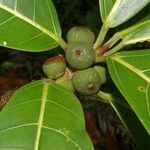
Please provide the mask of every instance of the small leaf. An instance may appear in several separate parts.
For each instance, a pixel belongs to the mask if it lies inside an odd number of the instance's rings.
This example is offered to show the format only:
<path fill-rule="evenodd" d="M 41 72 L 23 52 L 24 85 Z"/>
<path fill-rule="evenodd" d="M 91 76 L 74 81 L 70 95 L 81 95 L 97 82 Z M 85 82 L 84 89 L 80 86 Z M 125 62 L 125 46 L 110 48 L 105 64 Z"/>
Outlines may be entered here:
<path fill-rule="evenodd" d="M 68 150 L 75 150 L 80 149 L 93 150 L 93 147 L 89 137 L 85 130 L 85 125 L 84 118 L 81 106 L 78 100 L 75 95 L 64 88 L 56 84 L 52 81 L 48 80 L 40 80 L 28 84 L 18 90 L 11 99 L 10 101 L 4 108 L 0 114 L 0 149 L 10 149 L 17 150 L 15 149 L 24 150 L 57 150 L 61 149 Z"/>
<path fill-rule="evenodd" d="M 116 1 L 117 0 L 99 0 L 100 11 L 101 17 L 101 18 L 103 22 L 104 23 L 108 16 L 110 12 Z"/>
<path fill-rule="evenodd" d="M 138 119 L 134 112 L 133 112 L 131 108 L 123 98 L 119 98 L 117 94 L 116 96 L 116 93 L 115 92 L 114 100 L 111 100 L 110 102 L 112 106 L 113 107 L 120 118 L 121 120 L 125 125 L 128 129 L 132 135 L 137 145 L 137 148 L 141 150 L 144 150 L 149 149 L 150 145 L 150 137 L 144 128 L 141 123 Z M 142 135 L 142 139 L 141 137 Z"/>
<path fill-rule="evenodd" d="M 122 31 L 116 33 L 107 43 L 111 47 L 118 41 L 121 39 L 122 39 L 121 43 L 122 47 L 129 44 L 133 44 L 139 42 L 147 41 L 150 40 L 150 20 L 145 20 L 147 21 L 144 21 L 128 28 Z"/>
<path fill-rule="evenodd" d="M 146 21 L 140 26 L 135 27 L 134 31 L 133 29 L 132 32 L 128 33 L 127 35 L 122 38 L 123 40 L 124 45 L 133 44 L 138 42 L 142 42 L 148 40 L 150 40 L 150 20 Z"/>
<path fill-rule="evenodd" d="M 111 28 L 115 27 L 125 22 L 135 15 L 142 9 L 150 2 L 149 0 L 131 0 L 133 1 L 129 0 L 117 0 L 114 6 L 107 19 L 107 25 L 110 29 Z"/>
<path fill-rule="evenodd" d="M 58 39 L 61 35 L 61 31 L 56 11 L 54 6 L 52 2 L 52 0 L 25 0 L 21 1 L 17 0 L 0 0 L 0 45 L 16 49 L 27 51 L 41 51 L 48 50 L 57 46 L 58 46 Z"/>
<path fill-rule="evenodd" d="M 111 56 L 112 57 L 107 57 L 107 62 L 110 74 L 114 82 L 133 110 L 147 131 L 150 136 L 150 50 L 143 50 L 141 51 L 133 51 L 117 53 Z"/>

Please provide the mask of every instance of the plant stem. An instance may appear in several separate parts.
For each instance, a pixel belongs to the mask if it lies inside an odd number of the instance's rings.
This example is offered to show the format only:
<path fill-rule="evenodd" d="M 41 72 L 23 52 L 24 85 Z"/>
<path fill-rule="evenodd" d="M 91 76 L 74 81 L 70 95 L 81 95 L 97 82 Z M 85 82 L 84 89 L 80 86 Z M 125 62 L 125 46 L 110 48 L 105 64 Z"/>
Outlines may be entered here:
<path fill-rule="evenodd" d="M 63 38 L 56 35 L 52 37 L 52 38 L 58 42 L 61 48 L 65 51 L 67 49 L 68 45 L 64 40 Z"/>
<path fill-rule="evenodd" d="M 130 109 L 130 107 L 125 103 L 121 101 L 117 100 L 114 99 L 111 94 L 107 93 L 108 92 L 99 91 L 97 95 L 101 98 L 108 101 L 112 104 L 112 102 L 114 102 L 125 107 L 125 108 Z"/>
<path fill-rule="evenodd" d="M 95 64 L 98 63 L 102 62 L 105 63 L 106 61 L 106 57 L 102 56 L 97 56 L 95 59 Z"/>
<path fill-rule="evenodd" d="M 107 33 L 109 28 L 104 24 L 103 24 L 98 36 L 98 37 L 95 43 L 94 44 L 94 49 L 95 49 L 100 46 L 103 42 Z"/>
<path fill-rule="evenodd" d="M 109 47 L 109 44 L 105 44 L 101 46 L 96 49 L 95 50 L 95 63 L 101 62 L 105 62 L 105 57 L 103 56 L 105 52 L 106 53 Z"/>
<path fill-rule="evenodd" d="M 121 38 L 118 37 L 118 33 L 117 33 L 109 39 L 105 44 L 105 45 L 109 45 L 109 49 L 110 48 Z"/>
<path fill-rule="evenodd" d="M 115 47 L 109 51 L 104 54 L 104 56 L 107 56 L 112 54 L 118 51 L 122 48 L 123 48 L 124 44 L 122 41 L 121 43 L 120 43 Z"/>
<path fill-rule="evenodd" d="M 101 98 L 105 100 L 109 101 L 113 100 L 113 98 L 111 94 L 101 91 L 99 91 L 97 95 Z"/>

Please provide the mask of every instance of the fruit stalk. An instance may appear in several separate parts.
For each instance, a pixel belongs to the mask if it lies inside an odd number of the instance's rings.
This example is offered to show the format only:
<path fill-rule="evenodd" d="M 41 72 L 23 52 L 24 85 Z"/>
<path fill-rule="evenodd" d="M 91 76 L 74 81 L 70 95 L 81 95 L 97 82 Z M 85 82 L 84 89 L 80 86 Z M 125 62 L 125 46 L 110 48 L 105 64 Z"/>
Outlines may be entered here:
<path fill-rule="evenodd" d="M 101 46 L 109 29 L 104 23 L 101 29 L 97 39 L 95 43 L 94 44 L 94 49 L 96 49 L 100 46 Z"/>

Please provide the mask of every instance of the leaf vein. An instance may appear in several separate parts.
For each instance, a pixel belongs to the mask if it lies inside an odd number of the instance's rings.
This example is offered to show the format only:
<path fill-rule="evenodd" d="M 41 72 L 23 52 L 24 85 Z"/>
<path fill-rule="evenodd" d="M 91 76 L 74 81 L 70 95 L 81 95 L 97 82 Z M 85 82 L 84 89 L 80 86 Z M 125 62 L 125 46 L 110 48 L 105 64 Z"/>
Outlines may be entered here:
<path fill-rule="evenodd" d="M 80 150 L 82 150 L 82 148 L 78 145 L 76 141 L 75 141 L 71 138 L 61 131 L 57 129 L 51 128 L 46 126 L 42 126 L 43 128 L 54 131 L 55 132 L 62 134 L 64 136 L 69 140 Z"/>
<path fill-rule="evenodd" d="M 53 26 L 53 28 L 56 35 L 57 33 L 57 31 L 55 27 L 54 18 L 53 18 L 51 10 L 47 0 L 46 1 L 46 3 L 48 7 L 50 14 Z"/>
<path fill-rule="evenodd" d="M 148 94 L 149 93 L 150 83 L 148 83 L 146 87 L 146 101 L 148 113 L 148 114 L 150 118 L 150 105 L 149 100 L 150 102 Z"/>
<path fill-rule="evenodd" d="M 17 10 L 17 0 L 15 0 L 15 2 L 14 9 Z"/>
<path fill-rule="evenodd" d="M 5 112 L 14 108 L 21 105 L 25 105 L 24 104 L 36 101 L 40 101 L 40 99 L 33 99 L 35 100 L 31 100 L 19 103 L 11 107 L 7 107 L 9 108 L 5 109 Z"/>
<path fill-rule="evenodd" d="M 118 57 L 123 58 L 138 57 L 149 56 L 150 56 L 150 54 L 139 54 L 141 55 L 137 54 L 139 55 L 124 55 L 126 56 L 121 55 Z"/>
<path fill-rule="evenodd" d="M 4 24 L 9 22 L 10 21 L 16 17 L 14 16 L 13 16 L 9 18 L 0 24 L 0 26 L 4 25 Z"/>
<path fill-rule="evenodd" d="M 36 11 L 35 13 L 36 9 L 36 5 L 35 0 L 33 2 L 33 21 L 35 21 L 36 15 Z"/>
<path fill-rule="evenodd" d="M 44 34 L 43 32 L 41 33 L 36 35 L 22 42 L 17 44 L 17 45 L 21 45 L 34 39 L 38 37 L 39 37 Z"/>
<path fill-rule="evenodd" d="M 0 131 L 0 135 L 1 134 L 10 130 L 12 130 L 18 128 L 30 126 L 37 125 L 37 123 L 27 123 L 29 124 L 24 124 L 16 126 L 11 127 Z"/>
<path fill-rule="evenodd" d="M 74 116 L 75 114 L 75 116 L 79 122 L 80 124 L 80 120 L 79 117 L 76 115 L 77 114 L 66 107 L 62 105 L 61 105 L 58 103 L 51 100 L 47 100 L 48 103 L 48 101 L 53 103 L 54 103 L 54 104 L 67 110 L 73 114 Z"/>
<path fill-rule="evenodd" d="M 150 67 L 149 69 L 142 70 L 142 72 L 146 72 L 150 71 Z"/>
<path fill-rule="evenodd" d="M 116 56 L 113 56 L 112 59 L 117 62 L 121 64 L 125 67 L 132 71 L 133 72 L 137 75 L 144 79 L 146 82 L 150 83 L 150 78 L 143 73 L 142 71 L 128 63 L 122 59 Z"/>
<path fill-rule="evenodd" d="M 13 97 L 13 99 L 17 97 L 17 96 L 23 92 L 25 92 L 25 91 L 33 88 L 34 87 L 39 86 L 37 85 L 42 85 L 44 83 L 37 83 L 39 84 L 35 84 L 29 87 L 20 89 L 21 90 L 17 91 Z"/>

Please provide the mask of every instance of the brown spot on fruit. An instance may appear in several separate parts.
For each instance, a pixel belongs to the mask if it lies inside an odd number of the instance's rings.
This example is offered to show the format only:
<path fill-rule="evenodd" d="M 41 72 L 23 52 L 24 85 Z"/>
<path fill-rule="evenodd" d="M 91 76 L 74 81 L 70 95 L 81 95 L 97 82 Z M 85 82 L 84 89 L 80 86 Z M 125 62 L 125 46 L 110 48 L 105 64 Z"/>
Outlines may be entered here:
<path fill-rule="evenodd" d="M 78 48 L 75 52 L 77 56 L 80 56 L 82 53 L 83 52 L 79 49 Z"/>
<path fill-rule="evenodd" d="M 109 48 L 110 45 L 103 45 L 99 47 L 95 50 L 97 56 L 101 56 L 106 53 Z"/>
<path fill-rule="evenodd" d="M 95 85 L 93 84 L 88 84 L 87 87 L 88 90 L 94 90 L 95 89 Z"/>
<path fill-rule="evenodd" d="M 66 69 L 66 63 L 64 57 L 61 55 L 57 55 L 55 56 L 54 56 L 46 60 L 43 64 L 43 71 L 45 75 L 52 79 L 57 79 L 63 75 Z"/>
<path fill-rule="evenodd" d="M 57 55 L 52 57 L 47 59 L 43 64 L 44 65 L 50 64 L 58 62 L 65 62 L 65 60 L 63 56 L 61 55 Z"/>

